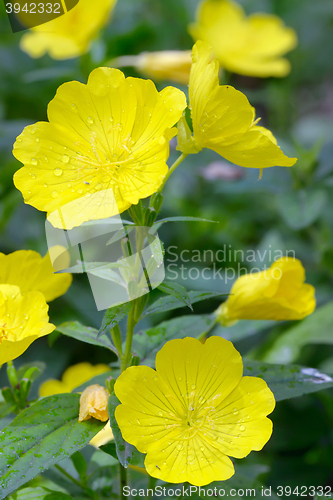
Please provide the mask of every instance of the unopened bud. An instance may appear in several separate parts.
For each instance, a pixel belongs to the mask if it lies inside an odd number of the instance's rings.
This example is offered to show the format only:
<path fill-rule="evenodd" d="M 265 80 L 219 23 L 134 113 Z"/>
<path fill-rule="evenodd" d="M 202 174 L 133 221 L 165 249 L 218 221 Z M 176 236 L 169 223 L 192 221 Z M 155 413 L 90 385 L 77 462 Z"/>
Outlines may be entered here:
<path fill-rule="evenodd" d="M 94 384 L 86 388 L 81 395 L 80 399 L 80 403 L 79 422 L 86 420 L 92 417 L 99 420 L 103 422 L 107 421 L 109 419 L 108 410 L 108 404 L 109 394 L 107 390 L 103 387 L 97 384 Z"/>

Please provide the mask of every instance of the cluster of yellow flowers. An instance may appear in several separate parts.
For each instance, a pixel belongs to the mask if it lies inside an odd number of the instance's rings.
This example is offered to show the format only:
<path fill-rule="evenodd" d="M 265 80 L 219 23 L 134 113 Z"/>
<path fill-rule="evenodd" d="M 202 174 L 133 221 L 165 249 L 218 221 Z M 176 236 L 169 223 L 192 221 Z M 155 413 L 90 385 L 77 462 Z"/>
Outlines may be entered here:
<path fill-rule="evenodd" d="M 166 180 L 181 160 L 207 147 L 239 166 L 261 169 L 276 166 L 291 167 L 297 160 L 283 154 L 270 130 L 259 125 L 253 108 L 245 95 L 229 85 L 219 85 L 219 68 L 252 76 L 285 76 L 290 70 L 290 64 L 282 56 L 297 45 L 296 33 L 275 16 L 257 14 L 246 18 L 242 8 L 230 0 L 204 0 L 199 7 L 196 22 L 188 28 L 196 43 L 191 51 L 142 54 L 126 61 L 154 78 L 172 79 L 189 84 L 189 106 L 191 113 L 192 131 L 185 117 L 187 98 L 181 90 L 170 86 L 159 92 L 152 81 L 126 77 L 119 69 L 104 67 L 93 70 L 86 85 L 76 82 L 62 84 L 48 107 L 48 121 L 27 126 L 15 142 L 13 154 L 24 166 L 14 174 L 14 185 L 22 192 L 25 202 L 47 213 L 48 219 L 56 228 L 70 229 L 85 222 L 109 217 L 123 212 L 143 199 L 162 191 Z M 272 423 L 267 417 L 275 407 L 274 396 L 263 379 L 244 376 L 241 356 L 227 339 L 212 336 L 204 343 L 192 338 L 168 341 L 156 356 L 156 370 L 145 366 L 133 366 L 125 370 L 116 381 L 114 390 L 121 403 L 116 410 L 116 418 L 124 439 L 146 454 L 145 467 L 151 476 L 175 483 L 186 481 L 199 486 L 234 475 L 233 463 L 228 457 L 243 458 L 252 450 L 261 450 L 272 433 Z M 6 256 L 0 255 L 0 364 L 17 357 L 37 338 L 50 332 L 56 327 L 48 322 L 47 302 L 67 291 L 71 280 L 70 274 L 54 275 L 48 254 L 43 260 L 36 252 L 22 251 Z M 306 274 L 298 259 L 281 258 L 266 272 L 243 276 L 236 281 L 228 298 L 215 313 L 217 321 L 227 326 L 241 319 L 264 319 L 285 320 L 302 319 L 315 309 L 314 288 L 304 283 Z M 32 30 L 21 38 L 21 47 L 35 58 L 47 52 L 56 59 L 75 57 L 85 52 L 117 0 L 81 1 L 68 14 Z M 83 363 L 66 370 L 61 381 L 49 380 L 40 389 L 41 396 L 70 391 L 95 375 L 107 371 L 108 366 Z M 92 417 L 107 421 L 107 390 L 94 384 L 81 395 L 80 421 Z M 181 158 L 168 169 L 169 140 L 176 135 Z M 109 424 L 104 431 L 102 441 L 113 438 Z"/>
<path fill-rule="evenodd" d="M 43 259 L 37 252 L 21 250 L 8 255 L 0 254 L 0 366 L 5 363 L 14 359 L 21 355 L 30 345 L 36 339 L 52 332 L 56 327 L 49 322 L 48 307 L 47 303 L 65 293 L 71 284 L 72 277 L 68 274 L 55 275 L 51 263 L 49 252 Z M 52 251 L 58 252 L 55 246 Z"/>

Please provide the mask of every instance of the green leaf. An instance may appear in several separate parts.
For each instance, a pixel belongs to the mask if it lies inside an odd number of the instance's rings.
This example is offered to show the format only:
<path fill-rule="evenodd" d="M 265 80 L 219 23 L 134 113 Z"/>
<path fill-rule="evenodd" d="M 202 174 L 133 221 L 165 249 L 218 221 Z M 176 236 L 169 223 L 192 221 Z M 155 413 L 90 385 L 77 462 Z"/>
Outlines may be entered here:
<path fill-rule="evenodd" d="M 292 398 L 319 391 L 319 390 L 328 389 L 333 387 L 333 378 L 313 368 L 307 368 L 299 365 L 277 364 L 271 364 L 258 361 L 251 361 L 244 359 L 244 376 L 250 376 L 259 377 L 265 380 L 267 384 L 274 394 L 276 401 L 279 401 Z"/>
<path fill-rule="evenodd" d="M 87 327 L 76 321 L 62 323 L 62 324 L 56 327 L 58 331 L 65 335 L 73 338 L 77 340 L 91 344 L 109 349 L 117 354 L 117 351 L 111 342 L 110 338 L 105 334 L 104 334 L 97 338 L 98 334 L 98 330 L 91 327 Z"/>
<path fill-rule="evenodd" d="M 135 226 L 126 227 L 126 226 L 115 232 L 115 233 L 112 237 L 106 244 L 106 245 L 110 245 L 115 242 L 119 240 L 127 237 L 129 233 L 133 230 Z"/>
<path fill-rule="evenodd" d="M 177 216 L 173 217 L 169 217 L 157 220 L 152 227 L 153 227 L 158 224 L 169 222 L 184 222 L 184 221 L 188 222 L 188 221 L 192 222 L 196 221 L 201 222 L 220 223 L 217 221 L 215 221 L 201 218 L 197 217 L 185 216 Z"/>
<path fill-rule="evenodd" d="M 307 344 L 333 344 L 333 337 L 332 333 L 333 327 L 333 300 L 325 305 L 317 309 L 309 316 L 289 329 L 283 334 L 279 336 L 273 345 L 264 356 L 264 360 L 270 362 L 284 362 L 289 363 L 297 359 L 303 346 Z"/>
<path fill-rule="evenodd" d="M 49 492 L 51 491 L 42 487 L 38 486 L 39 487 L 29 487 L 18 490 L 15 494 L 8 497 L 7 500 L 72 500 L 72 497 L 68 495 L 61 492 Z"/>
<path fill-rule="evenodd" d="M 186 305 L 173 296 L 165 296 L 167 297 L 162 297 L 149 306 L 142 314 L 141 319 L 149 315 L 153 314 L 160 313 L 184 307 Z M 212 298 L 219 297 L 225 295 L 217 292 L 193 291 L 189 291 L 188 296 L 191 304 Z"/>
<path fill-rule="evenodd" d="M 32 368 L 36 368 L 36 371 L 33 372 L 29 377 L 29 378 L 32 382 L 36 380 L 44 371 L 46 367 L 46 365 L 44 362 L 36 361 L 24 365 L 20 367 L 17 371 L 17 376 L 19 381 L 23 380 L 22 379 L 22 378 L 27 377 L 26 372 Z"/>
<path fill-rule="evenodd" d="M 191 315 L 176 318 L 163 322 L 157 326 L 141 332 L 134 334 L 132 352 L 140 357 L 141 363 L 142 364 L 154 367 L 156 354 L 163 346 L 166 342 L 172 339 L 177 339 L 186 337 L 203 338 L 207 332 L 212 329 L 216 321 L 214 315 Z"/>
<path fill-rule="evenodd" d="M 110 424 L 114 437 L 114 441 L 115 445 L 116 455 L 109 453 L 115 458 L 117 457 L 123 467 L 127 468 L 129 464 L 138 460 L 137 455 L 138 452 L 134 446 L 126 442 L 123 438 L 119 427 L 115 417 L 115 410 L 118 405 L 121 404 L 120 402 L 114 393 L 112 393 L 109 398 L 108 405 L 108 409 L 110 420 Z M 105 448 L 110 451 L 110 448 Z M 100 448 L 104 451 L 103 447 Z"/>
<path fill-rule="evenodd" d="M 2 451 L 0 458 L 0 499 L 4 498 L 19 487 L 53 465 L 70 456 L 78 450 L 84 447 L 105 424 L 97 420 L 93 419 L 82 422 L 78 422 L 80 396 L 76 394 L 60 394 L 41 399 L 20 413 L 9 426 L 2 430 L 0 437 L 0 447 Z"/>
<path fill-rule="evenodd" d="M 15 410 L 17 405 L 15 403 L 7 402 L 0 402 L 0 419 L 2 419 L 4 418 Z"/>
<path fill-rule="evenodd" d="M 84 482 L 86 481 L 87 473 L 87 463 L 83 455 L 80 451 L 76 451 L 71 457 L 71 459 L 75 468 L 79 475 L 81 480 Z"/>
<path fill-rule="evenodd" d="M 171 295 L 186 305 L 193 311 L 193 310 L 190 299 L 187 292 L 186 288 L 176 283 L 168 282 L 164 282 L 157 287 L 157 288 L 164 293 Z"/>
<path fill-rule="evenodd" d="M 109 308 L 106 312 L 103 319 L 101 327 L 98 333 L 98 338 L 115 327 L 128 313 L 131 309 L 133 305 L 132 302 L 126 302 L 126 303 L 116 306 Z"/>
<path fill-rule="evenodd" d="M 134 452 L 130 460 L 131 465 L 143 468 L 145 467 L 144 464 L 145 455 L 141 453 L 135 448 L 134 447 Z M 116 448 L 116 444 L 114 442 L 110 442 L 106 444 L 99 447 L 104 452 L 110 455 L 114 458 L 118 460 L 118 457 Z"/>
<path fill-rule="evenodd" d="M 301 190 L 296 192 L 286 193 L 282 196 L 278 198 L 278 209 L 282 217 L 288 226 L 296 230 L 304 228 L 313 223 L 322 213 L 327 201 L 327 195 L 325 191 L 319 188 L 318 190 L 310 191 Z"/>
<path fill-rule="evenodd" d="M 217 324 L 214 334 L 222 337 L 233 342 L 237 342 L 238 341 L 249 337 L 257 334 L 277 324 L 277 321 L 265 320 L 239 320 L 235 325 L 228 327 L 223 327 L 219 324 Z"/>

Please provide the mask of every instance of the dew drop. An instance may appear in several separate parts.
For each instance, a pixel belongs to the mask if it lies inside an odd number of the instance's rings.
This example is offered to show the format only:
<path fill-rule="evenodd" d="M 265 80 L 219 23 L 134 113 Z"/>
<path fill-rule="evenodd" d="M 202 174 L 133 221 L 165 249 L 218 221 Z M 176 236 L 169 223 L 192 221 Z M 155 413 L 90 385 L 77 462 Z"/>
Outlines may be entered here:
<path fill-rule="evenodd" d="M 168 464 L 164 461 L 163 464 L 165 466 Z"/>
<path fill-rule="evenodd" d="M 179 452 L 180 451 L 183 449 L 183 446 L 179 444 L 176 446 L 176 448 Z"/>
<path fill-rule="evenodd" d="M 193 384 L 191 387 L 192 390 L 195 390 L 196 386 Z"/>
<path fill-rule="evenodd" d="M 38 163 L 37 159 L 36 158 L 32 158 L 31 160 L 31 164 L 33 165 L 37 165 Z"/>
<path fill-rule="evenodd" d="M 201 396 L 198 401 L 200 404 L 204 403 L 205 402 L 205 398 Z"/>
<path fill-rule="evenodd" d="M 21 143 L 22 142 L 22 138 L 20 137 L 18 137 L 17 140 L 17 142 Z"/>
<path fill-rule="evenodd" d="M 72 103 L 71 106 L 72 110 L 75 111 L 77 110 L 77 108 L 76 104 Z"/>
<path fill-rule="evenodd" d="M 92 117 L 90 115 L 87 119 L 87 123 L 91 125 L 95 122 L 94 121 Z"/>
<path fill-rule="evenodd" d="M 56 191 L 52 191 L 52 196 L 53 198 L 57 198 L 59 195 L 60 194 Z"/>
<path fill-rule="evenodd" d="M 233 414 L 236 415 L 239 413 L 238 408 L 234 407 L 236 408 L 233 408 Z"/>
<path fill-rule="evenodd" d="M 159 416 L 163 416 L 163 414 L 160 410 L 158 413 Z"/>
<path fill-rule="evenodd" d="M 240 425 L 239 427 L 240 431 L 244 431 L 245 430 L 245 426 L 244 425 Z"/>
<path fill-rule="evenodd" d="M 182 378 L 183 377 L 178 377 L 178 381 L 179 379 L 181 382 Z"/>
<path fill-rule="evenodd" d="M 67 186 L 69 188 L 72 186 L 71 183 L 68 183 Z"/>
<path fill-rule="evenodd" d="M 40 140 L 37 136 L 35 139 L 36 142 L 40 142 Z"/>
<path fill-rule="evenodd" d="M 78 189 L 77 193 L 78 192 L 80 194 L 84 193 L 83 192 L 83 190 L 82 189 Z"/>
<path fill-rule="evenodd" d="M 48 187 L 47 183 L 44 183 L 43 187 L 44 185 L 44 188 L 46 188 Z"/>
<path fill-rule="evenodd" d="M 206 450 L 204 449 L 206 448 L 202 447 L 200 448 L 201 452 L 204 452 Z"/>
<path fill-rule="evenodd" d="M 36 133 L 36 129 L 32 129 L 31 132 L 31 134 L 35 134 Z"/>
<path fill-rule="evenodd" d="M 68 155 L 63 155 L 62 160 L 62 162 L 66 164 L 68 163 L 70 158 L 69 157 Z"/>
<path fill-rule="evenodd" d="M 57 176 L 61 176 L 63 172 L 62 169 L 58 168 L 57 167 L 54 171 L 54 175 Z"/>

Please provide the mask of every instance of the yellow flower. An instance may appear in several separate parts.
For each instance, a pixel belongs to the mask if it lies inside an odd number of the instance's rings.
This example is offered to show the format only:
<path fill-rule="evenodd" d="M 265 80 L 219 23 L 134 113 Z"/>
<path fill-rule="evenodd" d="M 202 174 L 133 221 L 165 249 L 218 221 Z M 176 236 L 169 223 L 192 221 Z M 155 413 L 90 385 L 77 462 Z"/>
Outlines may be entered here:
<path fill-rule="evenodd" d="M 136 56 L 123 56 L 116 59 L 116 66 L 133 66 L 142 74 L 157 81 L 166 80 L 173 81 L 182 84 L 188 84 L 192 62 L 191 55 L 191 51 L 182 51 L 171 50 L 148 53 L 147 51 Z"/>
<path fill-rule="evenodd" d="M 243 367 L 241 356 L 229 341 L 219 337 L 211 337 L 203 345 L 199 340 L 188 338 L 167 342 L 156 357 L 156 371 L 146 366 L 131 367 L 121 374 L 115 384 L 115 393 L 122 404 L 117 407 L 115 415 L 124 439 L 137 447 L 140 452 L 146 453 L 145 466 L 150 475 L 172 483 L 178 483 L 186 481 L 198 486 L 205 485 L 215 480 L 226 480 L 234 474 L 233 462 L 227 457 L 244 458 L 252 450 L 261 450 L 272 434 L 272 422 L 265 416 L 273 411 L 275 403 L 273 394 L 262 379 L 251 377 L 242 377 Z"/>
<path fill-rule="evenodd" d="M 51 248 L 47 254 L 42 258 L 40 254 L 31 250 L 20 250 L 7 255 L 0 253 L 0 284 L 6 284 L 15 285 L 19 287 L 22 294 L 32 291 L 40 291 L 44 296 L 46 301 L 49 302 L 62 295 L 66 292 L 72 282 L 72 278 L 71 274 L 54 274 L 54 270 L 51 263 L 49 252 L 51 252 L 54 258 L 58 250 L 64 247 L 56 246 Z"/>
<path fill-rule="evenodd" d="M 240 319 L 261 320 L 299 320 L 311 314 L 314 310 L 316 305 L 315 298 L 315 290 L 313 286 L 305 283 L 305 271 L 300 260 L 288 257 L 283 257 L 275 261 L 268 270 L 244 275 L 237 279 L 232 288 L 228 299 L 220 306 L 216 312 L 219 321 L 224 325 L 228 325 Z"/>
<path fill-rule="evenodd" d="M 261 77 L 284 77 L 290 72 L 291 66 L 289 61 L 282 56 L 297 46 L 297 34 L 292 28 L 288 28 L 278 16 L 259 13 L 253 14 L 246 18 L 245 14 L 241 6 L 230 0 L 204 0 L 199 6 L 197 13 L 197 22 L 189 26 L 190 33 L 195 40 L 200 39 L 207 42 L 212 46 L 214 54 L 218 59 L 222 67 L 229 71 L 245 75 Z"/>
<path fill-rule="evenodd" d="M 60 381 L 55 379 L 50 379 L 41 384 L 39 391 L 40 397 L 50 396 L 51 395 L 70 392 L 75 388 L 86 382 L 97 375 L 104 373 L 110 370 L 109 366 L 105 364 L 101 364 L 93 365 L 87 362 L 82 362 L 69 367 L 65 370 Z"/>
<path fill-rule="evenodd" d="M 48 219 L 55 227 L 70 229 L 86 221 L 107 218 L 124 211 L 132 205 L 156 192 L 168 170 L 166 162 L 169 154 L 169 140 L 177 131 L 171 128 L 179 120 L 186 105 L 186 96 L 179 90 L 170 86 L 158 93 L 152 81 L 125 77 L 118 69 L 98 68 L 90 74 L 87 86 L 76 81 L 62 85 L 48 107 L 49 122 L 42 122 L 26 127 L 15 143 L 13 153 L 25 166 L 14 174 L 14 184 L 23 194 L 25 202 L 40 210 L 48 212 Z"/>
<path fill-rule="evenodd" d="M 217 60 L 210 62 L 211 56 L 211 47 L 205 42 L 199 41 L 194 45 L 192 54 L 193 62 L 190 78 L 189 92 L 191 112 L 193 127 L 193 135 L 190 146 L 195 153 L 203 148 L 212 149 L 228 160 L 240 166 L 260 169 L 275 166 L 291 166 L 298 160 L 295 158 L 289 158 L 283 154 L 271 132 L 263 127 L 256 126 L 255 111 L 244 94 L 228 85 L 219 86 L 218 71 L 218 64 Z"/>
<path fill-rule="evenodd" d="M 0 284 L 0 365 L 17 358 L 28 348 L 33 341 L 42 336 L 49 334 L 55 329 L 54 325 L 49 323 L 48 310 L 48 306 L 45 301 L 43 294 L 37 291 L 31 291 L 22 295 L 18 286 L 4 284 Z"/>
<path fill-rule="evenodd" d="M 96 37 L 98 32 L 107 22 L 110 14 L 117 0 L 80 0 L 74 8 L 65 14 L 53 20 L 39 26 L 33 28 L 21 38 L 20 45 L 21 49 L 34 58 L 42 57 L 47 51 L 53 59 L 68 59 L 80 56 L 85 53 L 88 49 L 92 40 Z M 25 24 L 29 25 L 30 17 Z"/>
<path fill-rule="evenodd" d="M 89 386 L 82 392 L 80 399 L 80 405 L 79 422 L 93 418 L 97 419 L 103 422 L 109 420 L 108 409 L 108 402 L 109 394 L 107 390 L 103 387 L 97 384 Z"/>

